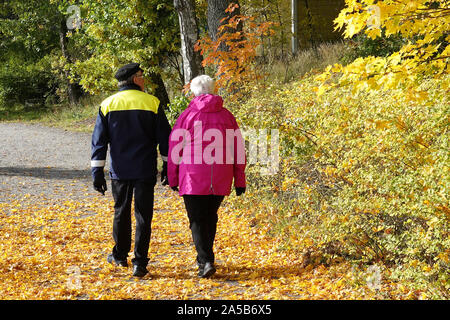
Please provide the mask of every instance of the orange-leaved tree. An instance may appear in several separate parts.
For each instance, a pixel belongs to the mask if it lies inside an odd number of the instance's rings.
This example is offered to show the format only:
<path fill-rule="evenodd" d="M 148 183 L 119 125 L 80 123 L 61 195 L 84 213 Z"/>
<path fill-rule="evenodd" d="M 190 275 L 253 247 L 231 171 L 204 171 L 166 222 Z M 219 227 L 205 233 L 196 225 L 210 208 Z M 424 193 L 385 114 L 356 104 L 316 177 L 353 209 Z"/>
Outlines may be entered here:
<path fill-rule="evenodd" d="M 259 23 L 255 22 L 255 17 L 239 14 L 222 19 L 221 25 L 218 29 L 220 36 L 214 41 L 207 35 L 203 35 L 195 46 L 196 50 L 200 51 L 204 58 L 203 65 L 215 68 L 216 81 L 217 87 L 222 89 L 227 93 L 233 94 L 234 97 L 240 97 L 246 92 L 245 88 L 250 83 L 261 77 L 255 70 L 255 59 L 257 55 L 257 49 L 261 42 L 261 37 L 273 34 L 271 27 L 275 24 L 272 22 L 267 22 Z M 225 11 L 230 14 L 239 7 L 237 4 L 232 3 Z"/>

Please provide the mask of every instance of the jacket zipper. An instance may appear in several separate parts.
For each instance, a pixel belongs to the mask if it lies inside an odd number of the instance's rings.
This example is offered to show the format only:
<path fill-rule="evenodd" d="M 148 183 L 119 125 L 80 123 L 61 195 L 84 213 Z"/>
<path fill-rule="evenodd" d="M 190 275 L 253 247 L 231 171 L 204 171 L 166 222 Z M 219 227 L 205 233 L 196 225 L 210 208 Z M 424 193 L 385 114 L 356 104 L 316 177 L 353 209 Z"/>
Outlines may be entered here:
<path fill-rule="evenodd" d="M 214 194 L 213 183 L 213 164 L 211 164 L 211 182 L 210 187 L 212 194 Z"/>

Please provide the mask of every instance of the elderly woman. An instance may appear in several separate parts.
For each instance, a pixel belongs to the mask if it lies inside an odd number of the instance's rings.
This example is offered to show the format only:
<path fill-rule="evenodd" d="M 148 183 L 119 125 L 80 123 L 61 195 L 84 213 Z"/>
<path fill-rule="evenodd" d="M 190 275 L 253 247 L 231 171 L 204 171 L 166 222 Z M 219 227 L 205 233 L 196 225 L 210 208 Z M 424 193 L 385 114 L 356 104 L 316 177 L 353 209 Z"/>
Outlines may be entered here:
<path fill-rule="evenodd" d="M 191 101 L 188 107 L 178 118 L 172 130 L 169 140 L 168 177 L 170 186 L 183 197 L 197 254 L 197 262 L 199 269 L 198 276 L 204 278 L 209 277 L 216 272 L 214 264 L 215 259 L 213 247 L 218 219 L 218 210 L 225 196 L 230 195 L 233 178 L 236 192 L 238 196 L 245 192 L 246 185 L 245 172 L 245 149 L 238 125 L 232 113 L 223 107 L 223 101 L 221 97 L 214 94 L 214 80 L 205 74 L 192 79 L 191 90 L 196 97 Z"/>

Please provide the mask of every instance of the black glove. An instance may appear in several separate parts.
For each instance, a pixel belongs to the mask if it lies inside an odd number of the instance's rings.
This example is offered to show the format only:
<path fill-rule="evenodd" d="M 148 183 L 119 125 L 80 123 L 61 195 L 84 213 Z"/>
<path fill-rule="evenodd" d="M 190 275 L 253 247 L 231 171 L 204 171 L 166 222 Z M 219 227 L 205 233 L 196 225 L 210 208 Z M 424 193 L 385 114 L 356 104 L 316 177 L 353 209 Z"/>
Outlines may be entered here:
<path fill-rule="evenodd" d="M 95 174 L 93 184 L 94 189 L 99 192 L 102 193 L 103 196 L 107 190 L 107 186 L 103 171 L 100 171 Z"/>
<path fill-rule="evenodd" d="M 161 182 L 163 186 L 164 186 L 169 184 L 167 173 L 167 161 L 163 161 L 163 164 L 161 174 Z"/>
<path fill-rule="evenodd" d="M 170 188 L 173 190 L 174 191 L 179 191 L 178 186 L 174 186 Z"/>
<path fill-rule="evenodd" d="M 246 187 L 235 187 L 237 197 L 238 196 L 239 196 L 244 193 L 245 193 L 246 189 Z"/>

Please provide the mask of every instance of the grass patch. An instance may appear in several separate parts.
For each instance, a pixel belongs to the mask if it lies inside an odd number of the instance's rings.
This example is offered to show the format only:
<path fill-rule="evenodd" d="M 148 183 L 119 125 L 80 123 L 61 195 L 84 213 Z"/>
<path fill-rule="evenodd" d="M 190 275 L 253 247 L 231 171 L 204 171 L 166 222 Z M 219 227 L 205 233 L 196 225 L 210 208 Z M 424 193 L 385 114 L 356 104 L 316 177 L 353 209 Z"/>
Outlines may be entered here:
<path fill-rule="evenodd" d="M 343 41 L 332 43 L 323 43 L 314 49 L 312 48 L 300 51 L 297 55 L 288 60 L 277 60 L 262 67 L 268 74 L 266 81 L 272 83 L 285 84 L 299 79 L 312 70 L 321 70 L 328 66 L 342 61 L 348 49 L 348 47 Z"/>
<path fill-rule="evenodd" d="M 0 121 L 9 122 L 19 122 L 40 123 L 49 126 L 63 128 L 67 130 L 82 132 L 92 132 L 100 103 L 107 95 L 100 96 L 90 96 L 82 97 L 77 105 L 68 104 L 40 105 L 21 105 L 17 104 L 12 106 L 7 106 L 0 107 Z"/>
<path fill-rule="evenodd" d="M 40 120 L 44 116 L 49 113 L 48 108 L 39 106 L 31 107 L 24 105 L 17 104 L 10 106 L 0 106 L 0 121 L 9 122 L 19 121 L 23 121 L 27 122 Z"/>
<path fill-rule="evenodd" d="M 107 96 L 105 95 L 101 96 L 91 96 L 83 97 L 77 105 L 69 105 L 61 107 L 54 107 L 51 112 L 43 114 L 40 120 L 46 125 L 60 127 L 69 130 L 81 132 L 92 132 L 95 124 L 95 121 L 101 101 Z"/>

